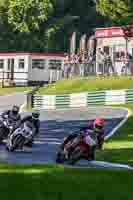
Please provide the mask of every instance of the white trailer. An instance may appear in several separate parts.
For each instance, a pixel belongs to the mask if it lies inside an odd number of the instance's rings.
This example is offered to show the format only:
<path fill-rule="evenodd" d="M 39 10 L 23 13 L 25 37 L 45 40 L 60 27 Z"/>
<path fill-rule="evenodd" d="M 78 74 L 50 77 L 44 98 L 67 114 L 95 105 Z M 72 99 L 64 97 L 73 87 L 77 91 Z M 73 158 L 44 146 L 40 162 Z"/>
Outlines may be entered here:
<path fill-rule="evenodd" d="M 62 78 L 62 72 L 64 65 L 65 56 L 62 54 L 53 54 L 33 53 L 0 53 L 0 81 L 4 80 L 4 82 L 9 82 L 11 81 L 15 83 L 15 85 L 26 85 L 34 83 L 43 82 L 43 83 L 48 82 L 53 82 Z"/>

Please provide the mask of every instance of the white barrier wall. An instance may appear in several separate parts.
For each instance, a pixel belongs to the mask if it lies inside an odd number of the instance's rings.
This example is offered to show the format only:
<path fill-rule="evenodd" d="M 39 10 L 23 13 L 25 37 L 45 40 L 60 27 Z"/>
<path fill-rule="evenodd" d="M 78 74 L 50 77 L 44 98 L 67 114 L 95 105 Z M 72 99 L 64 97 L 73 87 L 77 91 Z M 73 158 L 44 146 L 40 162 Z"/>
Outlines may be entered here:
<path fill-rule="evenodd" d="M 116 90 L 112 91 L 106 91 L 106 98 L 105 99 L 106 105 L 121 104 L 125 104 L 126 100 L 125 97 L 125 90 Z"/>
<path fill-rule="evenodd" d="M 37 107 L 41 109 L 52 109 L 73 108 L 77 108 L 96 105 L 113 105 L 132 103 L 133 101 L 133 89 L 127 89 L 123 90 L 117 90 L 97 91 L 85 93 L 61 95 L 34 95 L 33 98 L 33 108 Z"/>
<path fill-rule="evenodd" d="M 44 96 L 43 99 L 43 105 L 44 103 L 43 107 L 45 108 L 49 107 L 49 109 L 55 109 L 55 100 L 56 96 L 52 95 L 47 95 L 49 96 Z"/>
<path fill-rule="evenodd" d="M 70 107 L 83 107 L 87 106 L 87 97 L 86 99 L 87 94 L 85 93 L 79 93 L 81 94 L 77 93 L 79 94 L 71 94 L 70 97 Z"/>

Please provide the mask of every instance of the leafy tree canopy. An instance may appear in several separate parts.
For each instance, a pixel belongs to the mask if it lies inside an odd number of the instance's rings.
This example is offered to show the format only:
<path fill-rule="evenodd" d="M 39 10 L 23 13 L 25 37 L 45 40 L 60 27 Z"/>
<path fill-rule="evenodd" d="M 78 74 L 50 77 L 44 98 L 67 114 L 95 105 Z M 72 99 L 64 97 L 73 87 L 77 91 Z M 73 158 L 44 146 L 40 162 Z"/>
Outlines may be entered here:
<path fill-rule="evenodd" d="M 96 5 L 97 11 L 99 11 L 101 15 L 109 17 L 113 20 L 117 22 L 126 23 L 133 21 L 133 1 L 131 0 L 96 0 Z"/>
<path fill-rule="evenodd" d="M 39 30 L 39 25 L 44 21 L 46 21 L 49 14 L 52 9 L 52 5 L 51 5 L 49 0 L 8 0 L 8 22 L 13 26 L 15 30 L 19 30 L 21 32 L 29 32 L 32 30 Z"/>

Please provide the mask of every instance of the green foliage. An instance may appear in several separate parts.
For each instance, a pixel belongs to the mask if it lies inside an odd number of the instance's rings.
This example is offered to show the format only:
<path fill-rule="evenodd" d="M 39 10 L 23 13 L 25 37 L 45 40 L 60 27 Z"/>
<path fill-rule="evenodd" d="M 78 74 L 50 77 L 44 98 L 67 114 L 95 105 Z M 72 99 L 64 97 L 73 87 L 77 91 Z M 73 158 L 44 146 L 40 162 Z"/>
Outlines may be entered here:
<path fill-rule="evenodd" d="M 127 22 L 127 23 L 131 21 L 132 21 L 133 17 L 133 11 L 132 13 L 133 5 L 133 1 L 131 0 L 96 0 L 96 5 L 97 11 L 98 11 L 104 16 L 105 16 L 109 17 L 115 21 L 120 22 Z"/>
<path fill-rule="evenodd" d="M 69 40 L 71 35 L 73 31 L 77 31 L 77 40 L 78 42 L 83 32 L 90 34 L 91 30 L 97 26 L 103 25 L 108 19 L 106 20 L 98 14 L 97 14 L 95 5 L 92 0 L 78 0 L 80 1 L 74 0 L 16 0 L 0 0 L 0 52 L 26 51 L 37 52 L 49 52 L 60 53 L 68 51 L 69 47 Z"/>
<path fill-rule="evenodd" d="M 42 22 L 46 21 L 49 13 L 50 8 L 50 4 L 49 0 L 13 0 L 9 0 L 8 11 L 8 20 L 9 24 L 13 25 L 16 31 L 17 30 L 21 32 L 29 32 L 35 30 L 39 30 L 39 26 Z"/>

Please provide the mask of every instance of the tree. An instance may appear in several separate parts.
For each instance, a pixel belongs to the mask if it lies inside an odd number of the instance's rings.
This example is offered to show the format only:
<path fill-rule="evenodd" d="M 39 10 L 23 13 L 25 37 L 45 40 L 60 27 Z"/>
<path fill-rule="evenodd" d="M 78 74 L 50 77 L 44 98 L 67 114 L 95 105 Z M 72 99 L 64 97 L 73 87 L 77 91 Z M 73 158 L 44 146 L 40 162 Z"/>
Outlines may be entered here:
<path fill-rule="evenodd" d="M 39 30 L 39 27 L 42 22 L 46 21 L 49 14 L 52 10 L 52 6 L 49 0 L 12 0 L 8 0 L 8 22 L 13 26 L 14 30 L 16 30 L 22 32 L 31 32 L 29 31 Z"/>
<path fill-rule="evenodd" d="M 60 47 L 66 51 L 69 47 L 69 39 L 73 31 L 76 31 L 77 35 L 78 35 L 77 40 L 79 40 L 80 36 L 83 32 L 89 33 L 92 28 L 96 26 L 99 22 L 99 17 L 95 17 L 97 16 L 95 4 L 92 0 L 65 0 L 51 0 L 51 1 L 53 5 L 54 11 L 52 15 L 48 17 L 48 20 L 42 24 L 41 29 L 41 31 L 47 31 L 49 28 L 54 31 L 50 31 L 50 41 L 55 39 L 55 40 L 57 44 L 57 39 L 58 39 Z M 54 27 L 58 27 L 58 29 L 56 28 Z"/>
<path fill-rule="evenodd" d="M 73 31 L 76 31 L 77 35 L 77 44 L 79 41 L 80 37 L 84 32 L 89 34 L 92 29 L 105 23 L 105 17 L 103 17 L 98 13 L 96 11 L 95 0 L 32 0 L 0 0 L 0 39 L 1 43 L 0 48 L 0 52 L 7 51 L 13 52 L 14 51 L 48 52 L 66 52 L 69 48 L 69 40 Z"/>
<path fill-rule="evenodd" d="M 133 21 L 133 11 L 132 13 L 133 7 L 133 1 L 131 0 L 96 0 L 96 6 L 98 13 L 99 11 L 101 15 L 106 16 L 117 22 L 127 23 L 131 21 Z"/>
<path fill-rule="evenodd" d="M 7 13 L 8 7 L 8 0 L 0 0 L 0 23 L 1 25 L 5 23 L 6 25 L 7 21 L 7 15 L 4 13 Z"/>

